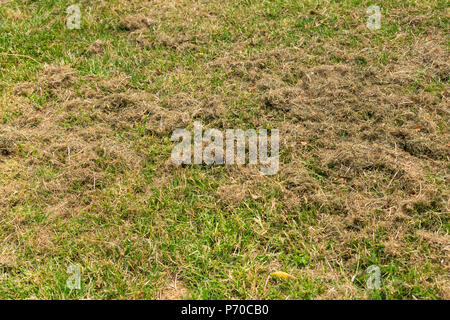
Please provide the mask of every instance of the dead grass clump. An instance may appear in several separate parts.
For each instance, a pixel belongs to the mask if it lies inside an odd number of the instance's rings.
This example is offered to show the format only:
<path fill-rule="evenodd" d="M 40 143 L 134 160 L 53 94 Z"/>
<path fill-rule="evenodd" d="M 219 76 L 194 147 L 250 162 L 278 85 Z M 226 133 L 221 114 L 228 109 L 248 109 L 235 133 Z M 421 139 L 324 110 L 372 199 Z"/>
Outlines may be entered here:
<path fill-rule="evenodd" d="M 17 142 L 20 138 L 18 136 L 7 132 L 2 132 L 0 131 L 0 158 L 2 157 L 1 156 L 6 157 L 14 154 L 18 152 Z"/>
<path fill-rule="evenodd" d="M 308 202 L 308 198 L 312 195 L 319 193 L 321 188 L 319 182 L 313 178 L 306 168 L 305 164 L 299 160 L 295 160 L 283 167 L 280 173 L 282 176 L 283 185 L 285 189 L 288 193 L 292 193 L 296 196 L 298 200 Z M 290 196 L 286 197 L 289 198 Z"/>
<path fill-rule="evenodd" d="M 100 40 L 96 40 L 87 48 L 87 52 L 90 54 L 99 54 L 103 53 L 106 43 L 105 42 Z"/>
<path fill-rule="evenodd" d="M 101 99 L 97 102 L 96 106 L 101 108 L 106 111 L 113 112 L 117 112 L 129 107 L 133 107 L 136 106 L 136 101 L 134 96 L 131 96 L 127 94 L 122 93 L 118 93 L 116 94 L 112 94 L 105 97 Z"/>
<path fill-rule="evenodd" d="M 281 88 L 285 86 L 285 83 L 278 77 L 273 76 L 269 74 L 263 74 L 260 78 L 256 83 L 255 88 L 261 91 L 275 90 Z"/>
<path fill-rule="evenodd" d="M 155 45 L 163 46 L 175 49 L 179 51 L 182 51 L 188 49 L 192 49 L 196 46 L 193 42 L 195 38 L 191 35 L 187 34 L 174 36 L 172 35 L 168 35 L 164 33 L 158 35 Z"/>
<path fill-rule="evenodd" d="M 129 16 L 122 19 L 119 24 L 119 27 L 124 30 L 129 31 L 134 31 L 151 27 L 151 26 L 155 25 L 155 21 L 147 17 L 140 15 L 136 15 L 132 16 Z"/>
<path fill-rule="evenodd" d="M 269 61 L 281 63 L 283 65 L 292 62 L 299 61 L 300 56 L 305 58 L 309 56 L 309 53 L 305 50 L 301 48 L 297 47 L 296 48 L 290 47 L 283 47 L 279 48 L 275 48 L 255 55 L 254 60 L 264 59 L 265 61 Z"/>
<path fill-rule="evenodd" d="M 285 87 L 286 88 L 271 90 L 265 94 L 262 98 L 265 106 L 272 109 L 272 108 L 283 111 L 288 111 L 299 106 L 301 101 L 301 90 L 297 88 Z"/>
<path fill-rule="evenodd" d="M 95 94 L 96 97 L 92 104 L 91 114 L 101 121 L 107 124 L 112 128 L 129 128 L 140 125 L 146 128 L 149 132 L 158 134 L 166 134 L 171 132 L 176 129 L 187 125 L 188 121 L 191 117 L 187 111 L 184 112 L 185 106 L 181 109 L 162 107 L 159 105 L 156 97 L 146 94 L 134 92 L 115 92 L 121 90 L 120 84 L 122 80 L 116 83 L 101 84 L 101 88 L 113 93 L 104 95 Z"/>
<path fill-rule="evenodd" d="M 343 79 L 350 73 L 351 69 L 348 65 L 340 64 L 336 65 L 324 65 L 313 67 L 309 70 L 309 71 L 312 76 L 316 76 L 319 78 L 324 78 L 328 80 L 326 81 L 332 81 L 341 80 Z"/>
<path fill-rule="evenodd" d="M 34 87 L 33 83 L 29 82 L 24 82 L 19 84 L 14 87 L 14 94 L 20 96 L 29 97 L 34 91 Z"/>
<path fill-rule="evenodd" d="M 50 89 L 54 89 L 63 88 L 70 86 L 73 82 L 75 74 L 75 72 L 68 66 L 45 65 L 43 71 L 42 77 L 44 82 Z"/>
<path fill-rule="evenodd" d="M 87 89 L 86 95 L 92 98 L 96 97 L 98 98 L 103 97 L 105 93 L 107 94 L 118 93 L 122 93 L 128 89 L 129 85 L 129 79 L 130 77 L 124 74 L 120 74 L 119 76 L 114 77 L 110 79 L 98 80 L 100 79 L 92 79 L 95 83 L 95 89 L 90 89 L 92 88 Z"/>
<path fill-rule="evenodd" d="M 148 37 L 142 34 L 140 34 L 136 37 L 136 41 L 140 48 L 143 49 L 151 49 L 153 46 L 154 48 L 154 42 L 148 39 Z"/>
<path fill-rule="evenodd" d="M 88 142 L 77 136 L 73 136 L 69 141 L 58 144 L 54 144 L 52 149 L 49 154 L 52 163 L 60 167 L 61 173 L 61 178 L 68 182 L 68 186 L 87 186 L 94 189 L 105 186 L 108 173 L 112 174 L 119 173 L 129 170 L 139 170 L 142 165 L 142 159 L 133 151 L 127 146 L 104 137 L 99 141 Z"/>
<path fill-rule="evenodd" d="M 39 250 L 40 251 L 44 252 L 49 251 L 54 247 L 54 235 L 50 228 L 51 227 L 43 227 L 39 229 L 41 230 L 36 230 L 36 232 L 30 242 L 30 246 Z"/>
<path fill-rule="evenodd" d="M 450 253 L 449 247 L 450 243 L 450 237 L 448 234 L 444 235 L 440 234 L 436 232 L 432 232 L 423 230 L 418 230 L 417 233 L 420 237 L 427 241 L 430 245 L 435 246 L 440 250 L 443 250 L 443 254 L 448 256 Z"/>
<path fill-rule="evenodd" d="M 192 110 L 192 118 L 199 118 L 206 123 L 213 125 L 218 125 L 218 127 L 222 127 L 218 122 L 218 120 L 223 118 L 226 108 L 224 103 L 219 96 L 213 95 L 207 98 L 204 98 L 196 108 Z"/>
<path fill-rule="evenodd" d="M 171 110 L 184 111 L 193 110 L 198 109 L 201 103 L 198 98 L 192 96 L 192 95 L 185 93 L 178 93 L 162 101 L 161 100 L 162 105 L 166 106 Z"/>
<path fill-rule="evenodd" d="M 202 42 L 202 37 L 198 37 L 193 35 L 188 34 L 168 35 L 164 33 L 158 33 L 155 40 L 151 40 L 146 36 L 141 34 L 136 37 L 137 42 L 141 48 L 151 48 L 157 46 L 162 47 L 166 47 L 181 52 L 185 50 L 191 50 L 196 48 L 197 44 Z"/>
<path fill-rule="evenodd" d="M 321 151 L 320 156 L 324 165 L 324 170 L 329 177 L 333 177 L 337 180 L 342 179 L 348 183 L 353 184 L 362 190 L 369 190 L 375 185 L 380 189 L 389 187 L 394 183 L 398 184 L 401 189 L 410 194 L 417 193 L 424 178 L 422 168 L 413 161 L 407 157 L 402 157 L 402 155 L 388 150 L 384 147 L 376 144 L 368 145 L 361 144 L 355 145 L 348 143 L 341 144 L 334 150 Z"/>
<path fill-rule="evenodd" d="M 151 109 L 147 109 L 145 116 L 142 118 L 146 128 L 149 132 L 154 133 L 158 135 L 163 134 L 163 135 L 168 134 L 179 128 L 184 128 L 188 125 L 191 118 L 187 112 L 183 112 L 165 109 L 154 105 Z"/>
<path fill-rule="evenodd" d="M 261 77 L 262 72 L 268 67 L 268 61 L 264 58 L 258 58 L 250 59 L 242 61 L 231 56 L 224 56 L 216 59 L 208 63 L 208 68 L 215 69 L 219 68 L 225 72 L 229 78 L 237 77 L 253 81 L 258 81 Z"/>
<path fill-rule="evenodd" d="M 229 203 L 233 205 L 238 205 L 246 199 L 248 195 L 247 191 L 245 186 L 240 184 L 233 184 L 229 185 L 221 185 L 218 189 L 218 195 L 220 199 L 227 203 Z"/>
<path fill-rule="evenodd" d="M 425 157 L 436 160 L 443 160 L 447 159 L 450 155 L 450 151 L 447 145 L 440 141 L 438 137 L 434 137 L 434 139 L 430 139 L 429 137 L 420 136 L 420 134 L 411 129 L 410 131 L 399 129 L 392 132 L 392 136 L 396 138 L 397 145 L 405 151 L 413 156 L 418 157 Z"/>
<path fill-rule="evenodd" d="M 10 268 L 18 266 L 17 265 L 17 258 L 14 252 L 14 248 L 8 248 L 8 246 L 1 246 L 3 247 L 1 252 L 0 253 L 0 271 L 6 268 L 6 269 Z"/>

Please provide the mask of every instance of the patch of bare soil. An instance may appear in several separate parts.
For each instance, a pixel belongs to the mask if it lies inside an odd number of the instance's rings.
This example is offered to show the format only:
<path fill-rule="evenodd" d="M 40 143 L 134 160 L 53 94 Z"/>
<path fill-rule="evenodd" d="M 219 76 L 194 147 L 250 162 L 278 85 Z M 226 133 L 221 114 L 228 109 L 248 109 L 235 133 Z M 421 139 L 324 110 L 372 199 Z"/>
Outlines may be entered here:
<path fill-rule="evenodd" d="M 175 278 L 175 279 L 168 284 L 167 287 L 162 290 L 158 293 L 158 299 L 161 300 L 180 300 L 188 298 L 188 291 L 185 285 L 180 281 Z"/>
<path fill-rule="evenodd" d="M 17 142 L 20 141 L 20 137 L 16 134 L 7 131 L 1 130 L 0 133 L 0 157 L 7 157 L 17 153 L 18 149 Z"/>

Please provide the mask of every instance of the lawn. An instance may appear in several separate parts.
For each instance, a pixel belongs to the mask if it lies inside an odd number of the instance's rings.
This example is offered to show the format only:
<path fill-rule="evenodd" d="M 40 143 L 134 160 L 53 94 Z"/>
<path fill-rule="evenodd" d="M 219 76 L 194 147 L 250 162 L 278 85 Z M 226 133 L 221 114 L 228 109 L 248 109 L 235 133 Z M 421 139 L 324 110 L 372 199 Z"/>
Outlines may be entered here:
<path fill-rule="evenodd" d="M 76 2 L 60 0 L 0 1 L 0 299 L 450 299 L 449 172 L 450 140 L 449 125 L 449 77 L 450 71 L 449 4 L 448 0 L 152 0 L 80 0 Z M 232 129 L 279 129 L 279 171 L 273 175 L 261 175 L 259 165 L 175 165 L 171 159 L 173 130 L 180 128 L 192 130 L 194 121 L 202 121 L 203 128 Z M 368 28 L 372 13 L 366 9 L 377 4 L 381 15 L 379 28 Z M 380 270 L 380 286 L 370 288 L 371 265 Z M 80 289 L 67 286 L 73 274 L 72 266 L 79 268 Z M 75 12 L 66 9 L 79 4 L 81 18 L 79 28 L 72 25 Z M 276 276 L 280 271 L 291 275 L 287 278 Z"/>

